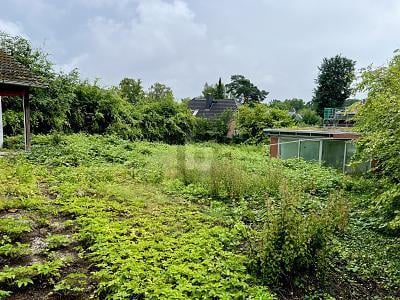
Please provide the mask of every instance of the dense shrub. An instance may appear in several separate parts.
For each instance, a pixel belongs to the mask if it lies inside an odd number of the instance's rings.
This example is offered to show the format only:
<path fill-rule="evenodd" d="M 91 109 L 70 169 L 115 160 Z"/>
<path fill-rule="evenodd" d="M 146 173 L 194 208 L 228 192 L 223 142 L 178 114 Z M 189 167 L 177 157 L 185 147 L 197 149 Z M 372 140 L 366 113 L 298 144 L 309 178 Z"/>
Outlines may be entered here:
<path fill-rule="evenodd" d="M 360 90 L 368 94 L 365 105 L 361 106 L 359 112 L 356 116 L 356 129 L 363 134 L 357 142 L 358 158 L 366 161 L 374 158 L 377 165 L 375 172 L 376 176 L 388 179 L 382 190 L 383 194 L 381 195 L 371 203 L 372 216 L 380 221 L 378 227 L 400 234 L 400 199 L 398 186 L 400 183 L 400 160 L 399 158 L 400 148 L 400 54 L 398 50 L 388 65 L 376 69 L 368 68 L 362 75 L 362 81 L 359 86 Z"/>
<path fill-rule="evenodd" d="M 145 100 L 138 104 L 135 108 L 139 115 L 139 126 L 144 139 L 151 141 L 163 141 L 172 144 L 181 144 L 190 138 L 193 130 L 195 120 L 190 111 L 185 105 L 176 103 L 173 99 L 169 98 L 158 100 Z"/>
<path fill-rule="evenodd" d="M 255 104 L 254 106 L 244 105 L 239 108 L 237 120 L 237 124 L 240 137 L 244 142 L 249 143 L 258 143 L 265 142 L 267 137 L 263 131 L 267 128 L 274 128 L 287 127 L 293 125 L 294 123 L 288 112 L 279 109 L 271 108 L 264 104 Z"/>
<path fill-rule="evenodd" d="M 301 110 L 299 112 L 302 117 L 302 123 L 306 124 L 307 125 L 318 125 L 322 123 L 322 119 L 321 118 L 317 113 L 317 112 L 313 110 L 308 108 L 305 108 Z"/>
<path fill-rule="evenodd" d="M 84 132 L 91 134 L 114 134 L 130 140 L 141 139 L 181 144 L 191 137 L 194 125 L 194 118 L 184 104 L 180 104 L 175 101 L 170 88 L 160 83 L 154 83 L 146 94 L 142 88 L 140 80 L 125 78 L 118 87 L 102 87 L 96 82 L 82 81 L 79 73 L 76 69 L 67 74 L 56 72 L 47 54 L 40 49 L 33 49 L 29 41 L 21 37 L 13 37 L 5 33 L 0 32 L 0 48 L 10 54 L 35 74 L 40 76 L 48 87 L 44 88 L 32 88 L 31 95 L 32 116 L 31 120 L 33 133 L 38 134 L 49 133 L 53 131 L 72 133 Z M 3 97 L 5 131 L 6 135 L 22 134 L 23 126 L 22 100 L 17 97 Z"/>
<path fill-rule="evenodd" d="M 269 198 L 266 202 L 266 213 L 263 218 L 264 224 L 260 230 L 253 230 L 249 236 L 251 253 L 254 260 L 253 270 L 261 276 L 266 283 L 286 283 L 300 280 L 304 274 L 310 274 L 323 271 L 321 267 L 328 251 L 328 243 L 334 235 L 337 230 L 343 230 L 347 222 L 347 206 L 342 197 L 333 194 L 324 208 L 304 209 L 303 195 L 298 191 L 285 186 L 281 186 L 279 199 Z"/>
<path fill-rule="evenodd" d="M 234 114 L 231 110 L 227 110 L 223 112 L 223 113 L 212 119 L 196 118 L 195 126 L 193 136 L 194 141 L 207 141 L 224 142 L 228 141 L 227 135 L 231 125 L 234 120 Z"/>

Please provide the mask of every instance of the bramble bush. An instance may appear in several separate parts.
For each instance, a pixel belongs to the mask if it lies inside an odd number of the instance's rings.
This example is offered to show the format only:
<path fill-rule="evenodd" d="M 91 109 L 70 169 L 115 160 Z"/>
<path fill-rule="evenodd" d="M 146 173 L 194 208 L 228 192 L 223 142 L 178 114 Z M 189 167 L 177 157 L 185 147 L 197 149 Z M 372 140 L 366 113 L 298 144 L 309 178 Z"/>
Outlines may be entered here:
<path fill-rule="evenodd" d="M 400 181 L 400 159 L 399 159 L 400 147 L 400 52 L 396 51 L 394 56 L 389 62 L 387 66 L 383 66 L 376 69 L 371 68 L 365 69 L 361 76 L 362 80 L 358 87 L 359 90 L 367 93 L 367 99 L 365 104 L 361 106 L 359 112 L 356 116 L 356 129 L 362 133 L 362 137 L 357 141 L 358 158 L 365 161 L 374 159 L 376 163 L 375 175 L 378 177 L 383 177 L 389 180 L 383 180 L 382 194 L 371 202 L 371 217 L 377 220 L 376 227 L 398 235 L 400 234 L 400 193 L 398 188 Z"/>

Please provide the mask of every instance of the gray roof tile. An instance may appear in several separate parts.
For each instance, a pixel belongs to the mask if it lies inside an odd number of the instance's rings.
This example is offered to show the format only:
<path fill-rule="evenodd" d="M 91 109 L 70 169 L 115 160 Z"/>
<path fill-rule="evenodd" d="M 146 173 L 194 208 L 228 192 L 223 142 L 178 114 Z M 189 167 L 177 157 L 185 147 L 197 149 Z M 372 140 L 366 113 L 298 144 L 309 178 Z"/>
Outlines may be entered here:
<path fill-rule="evenodd" d="M 233 112 L 237 111 L 239 104 L 233 99 L 219 99 L 213 100 L 211 108 L 207 110 L 206 103 L 206 98 L 195 98 L 189 101 L 188 106 L 193 112 L 197 110 L 196 116 L 205 118 L 209 119 L 217 117 L 220 114 L 229 109 L 233 111 Z"/>
<path fill-rule="evenodd" d="M 45 85 L 39 76 L 36 75 L 31 72 L 23 65 L 11 56 L 5 53 L 4 51 L 0 50 L 0 83 L 17 85 L 26 86 L 41 87 L 45 86 Z"/>

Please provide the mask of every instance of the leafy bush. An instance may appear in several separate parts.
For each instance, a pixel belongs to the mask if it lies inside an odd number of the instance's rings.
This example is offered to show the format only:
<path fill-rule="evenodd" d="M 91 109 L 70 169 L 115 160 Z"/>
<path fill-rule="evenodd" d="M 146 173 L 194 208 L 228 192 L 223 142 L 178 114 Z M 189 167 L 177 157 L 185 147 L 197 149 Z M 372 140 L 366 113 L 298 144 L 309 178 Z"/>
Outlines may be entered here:
<path fill-rule="evenodd" d="M 321 118 L 317 113 L 316 111 L 308 108 L 303 108 L 303 109 L 299 111 L 299 112 L 302 117 L 302 122 L 307 125 L 318 125 L 322 123 L 322 119 Z"/>
<path fill-rule="evenodd" d="M 70 273 L 64 278 L 62 280 L 55 284 L 54 289 L 55 292 L 64 296 L 76 296 L 85 291 L 87 284 L 87 277 L 85 274 L 81 273 Z"/>
<path fill-rule="evenodd" d="M 8 218 L 0 218 L 0 232 L 1 232 L 3 236 L 8 236 L 13 240 L 17 239 L 24 233 L 29 232 L 31 231 L 31 227 L 30 222 L 28 219 L 23 219 L 21 218 L 17 219 L 10 217 L 6 217 Z"/>
<path fill-rule="evenodd" d="M 293 119 L 290 116 L 287 111 L 282 110 L 274 108 L 270 108 L 264 104 L 256 104 L 253 106 L 243 105 L 239 108 L 237 120 L 238 129 L 240 137 L 244 142 L 249 143 L 260 143 L 266 141 L 266 136 L 264 132 L 265 128 L 271 128 L 288 127 L 294 125 Z"/>
<path fill-rule="evenodd" d="M 400 53 L 398 50 L 395 55 L 388 65 L 376 69 L 368 68 L 362 75 L 362 81 L 359 86 L 359 90 L 368 93 L 367 100 L 365 104 L 360 109 L 356 117 L 356 129 L 363 134 L 357 142 L 358 149 L 358 153 L 366 162 L 372 158 L 377 160 L 378 166 L 378 170 L 396 183 L 400 183 L 400 162 L 399 158 L 400 148 L 400 128 L 398 125 L 400 121 Z"/>
<path fill-rule="evenodd" d="M 135 110 L 139 114 L 138 122 L 143 138 L 149 141 L 163 141 L 170 144 L 182 144 L 191 137 L 195 120 L 187 106 L 183 104 L 178 104 L 172 99 L 167 97 L 167 98 L 156 100 L 147 99 L 140 102 L 136 105 Z"/>
<path fill-rule="evenodd" d="M 362 73 L 362 81 L 359 85 L 359 90 L 368 93 L 366 104 L 361 106 L 356 118 L 356 129 L 362 134 L 361 138 L 357 141 L 358 159 L 366 161 L 374 159 L 376 164 L 375 175 L 384 177 L 392 181 L 383 188 L 387 190 L 372 203 L 371 209 L 375 211 L 378 215 L 377 219 L 382 221 L 377 227 L 387 229 L 397 234 L 400 234 L 400 199 L 398 186 L 400 182 L 400 160 L 399 158 L 400 148 L 400 53 L 398 50 L 387 66 L 383 66 L 376 69 L 369 68 Z"/>
<path fill-rule="evenodd" d="M 337 230 L 343 230 L 347 222 L 347 207 L 342 197 L 333 194 L 324 208 L 305 209 L 303 205 L 304 201 L 301 193 L 282 186 L 279 199 L 266 199 L 266 213 L 263 219 L 264 225 L 260 231 L 253 231 L 250 235 L 250 248 L 254 261 L 253 270 L 261 276 L 266 283 L 292 282 L 300 279 L 305 274 L 321 270 L 321 262 L 324 258 L 328 250 L 328 243 Z"/>
<path fill-rule="evenodd" d="M 214 119 L 196 118 L 196 121 L 193 136 L 194 141 L 207 141 L 224 142 L 228 141 L 227 135 L 231 125 L 234 120 L 234 113 L 230 110 L 226 110 L 221 114 Z"/>

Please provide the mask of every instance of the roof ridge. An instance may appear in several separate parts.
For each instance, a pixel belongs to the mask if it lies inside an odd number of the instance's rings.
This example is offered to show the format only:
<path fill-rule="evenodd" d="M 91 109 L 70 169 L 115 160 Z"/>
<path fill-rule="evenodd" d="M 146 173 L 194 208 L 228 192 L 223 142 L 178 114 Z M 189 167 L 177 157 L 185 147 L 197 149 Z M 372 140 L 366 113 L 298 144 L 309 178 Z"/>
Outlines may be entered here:
<path fill-rule="evenodd" d="M 44 87 L 45 85 L 42 80 L 39 76 L 35 74 L 11 55 L 5 52 L 5 50 L 0 48 L 0 83 L 6 84 L 26 86 L 39 87 Z"/>

